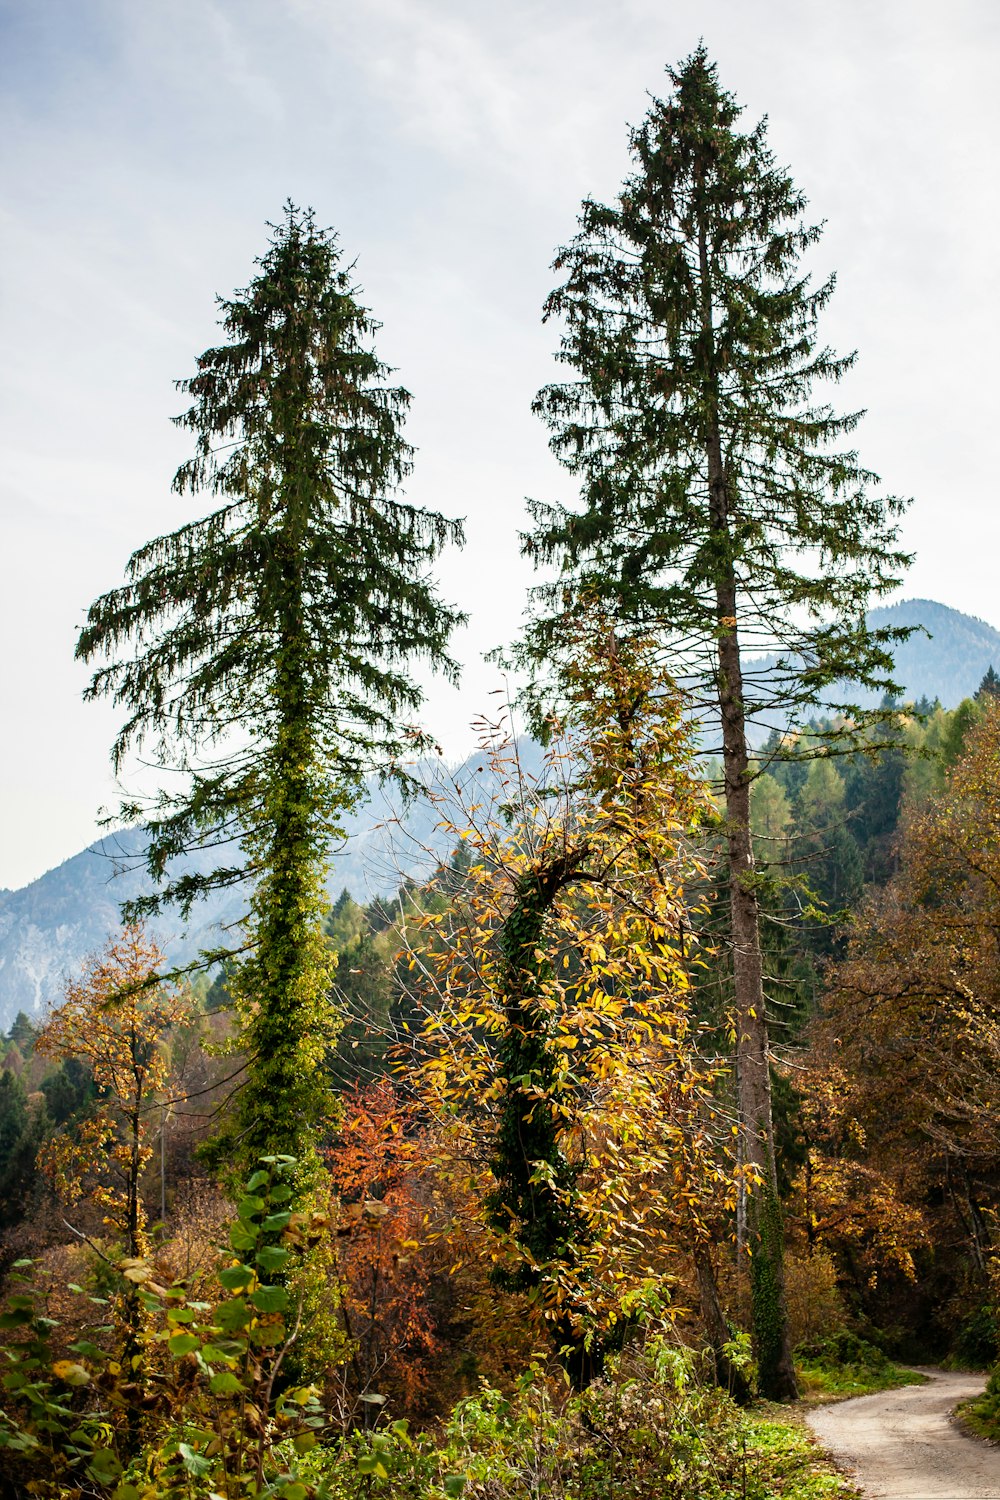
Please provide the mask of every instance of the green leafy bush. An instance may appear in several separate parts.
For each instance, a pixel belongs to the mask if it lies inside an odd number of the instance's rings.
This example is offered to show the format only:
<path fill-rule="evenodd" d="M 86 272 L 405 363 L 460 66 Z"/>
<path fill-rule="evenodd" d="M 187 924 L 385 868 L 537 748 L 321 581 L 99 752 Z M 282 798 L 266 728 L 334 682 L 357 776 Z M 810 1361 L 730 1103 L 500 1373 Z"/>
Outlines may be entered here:
<path fill-rule="evenodd" d="M 14 1335 L 3 1351 L 7 1360 L 0 1438 L 12 1477 L 43 1498 L 89 1493 L 127 1500 L 187 1500 L 219 1494 L 304 1500 L 327 1493 L 298 1478 L 298 1462 L 315 1445 L 324 1421 L 312 1386 L 281 1387 L 280 1372 L 298 1331 L 298 1317 L 285 1284 L 294 1258 L 315 1226 L 289 1208 L 291 1158 L 271 1157 L 250 1178 L 229 1235 L 230 1263 L 218 1271 L 220 1295 L 214 1302 L 192 1301 L 184 1285 L 160 1287 L 149 1260 L 122 1260 L 118 1272 L 140 1309 L 140 1318 L 117 1330 L 106 1326 L 94 1331 L 105 1341 L 81 1340 L 70 1346 L 73 1359 L 52 1359 L 52 1337 L 58 1322 L 39 1313 L 30 1262 L 18 1267 L 23 1289 L 10 1298 L 0 1326 Z"/>
<path fill-rule="evenodd" d="M 1000 1442 L 1000 1366 L 992 1370 L 983 1395 L 967 1403 L 958 1410 L 963 1421 L 979 1436 L 994 1442 Z"/>

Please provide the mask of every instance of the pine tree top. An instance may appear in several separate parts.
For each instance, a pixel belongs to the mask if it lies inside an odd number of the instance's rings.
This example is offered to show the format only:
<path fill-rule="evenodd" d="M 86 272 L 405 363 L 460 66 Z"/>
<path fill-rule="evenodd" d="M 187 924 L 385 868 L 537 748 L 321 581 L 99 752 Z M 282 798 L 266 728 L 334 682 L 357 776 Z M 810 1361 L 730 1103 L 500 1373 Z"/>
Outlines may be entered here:
<path fill-rule="evenodd" d="M 401 429 L 410 398 L 372 348 L 378 325 L 361 302 L 334 232 L 317 227 L 313 212 L 288 204 L 250 285 L 218 301 L 224 340 L 200 355 L 194 375 L 177 383 L 192 403 L 176 420 L 194 439 L 194 455 L 176 471 L 175 490 L 215 498 L 214 510 L 141 547 L 130 559 L 125 584 L 94 601 L 78 640 L 77 657 L 96 666 L 87 697 L 109 696 L 126 713 L 112 753 L 116 770 L 135 752 L 180 773 L 181 790 L 168 786 L 153 803 L 126 802 L 123 817 L 152 828 L 151 868 L 158 878 L 179 853 L 245 835 L 266 813 L 268 760 L 279 748 L 294 698 L 308 720 L 317 791 L 325 798 L 327 838 L 371 771 L 403 775 L 402 764 L 428 742 L 416 720 L 423 694 L 410 672 L 415 659 L 454 677 L 458 668 L 446 650 L 450 631 L 463 617 L 439 598 L 428 573 L 443 545 L 462 542 L 462 524 L 409 504 L 400 492 L 413 458 Z M 247 862 L 228 849 L 233 861 L 211 878 L 231 885 L 247 874 Z M 185 903 L 206 886 L 202 875 L 177 880 L 172 889 Z"/>
<path fill-rule="evenodd" d="M 657 627 L 678 677 L 711 699 L 719 628 L 717 601 L 718 578 L 733 574 L 741 647 L 779 659 L 756 678 L 750 662 L 745 683 L 748 707 L 794 713 L 822 704 L 849 709 L 848 677 L 879 693 L 892 687 L 892 645 L 905 631 L 866 625 L 868 604 L 895 587 L 908 558 L 898 547 L 898 522 L 905 502 L 879 492 L 878 481 L 846 443 L 862 414 L 835 411 L 821 392 L 840 380 L 855 360 L 823 345 L 817 324 L 835 286 L 832 276 L 814 285 L 802 259 L 822 230 L 806 219 L 806 200 L 767 146 L 766 121 L 744 130 L 740 105 L 721 86 L 703 46 L 669 75 L 674 92 L 653 104 L 629 138 L 633 170 L 612 203 L 583 202 L 577 234 L 554 260 L 562 280 L 546 302 L 546 317 L 559 321 L 566 378 L 541 390 L 534 407 L 550 429 L 552 450 L 581 486 L 579 506 L 531 504 L 535 528 L 523 539 L 526 553 L 559 571 L 535 591 L 536 619 L 525 654 L 537 663 L 557 647 L 568 600 L 597 599 L 614 610 L 623 628 Z M 727 513 L 711 517 L 707 452 L 717 433 Z"/>

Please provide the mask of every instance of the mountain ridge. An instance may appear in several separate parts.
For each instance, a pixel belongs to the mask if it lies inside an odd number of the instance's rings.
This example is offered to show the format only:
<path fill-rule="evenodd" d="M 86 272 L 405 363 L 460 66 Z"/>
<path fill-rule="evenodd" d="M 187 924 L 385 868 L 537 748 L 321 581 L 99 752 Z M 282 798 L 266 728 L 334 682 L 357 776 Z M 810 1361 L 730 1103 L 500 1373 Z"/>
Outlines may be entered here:
<path fill-rule="evenodd" d="M 99 839 L 20 889 L 0 891 L 0 1032 L 7 1029 L 19 1010 L 37 1017 L 57 1005 L 67 980 L 77 973 L 86 957 L 103 947 L 109 935 L 120 928 L 119 905 L 152 888 L 143 861 L 142 829 L 123 829 Z M 475 751 L 457 766 L 431 761 L 411 769 L 429 792 L 405 805 L 399 794 L 371 779 L 364 801 L 343 818 L 341 843 L 332 850 L 327 886 L 331 902 L 346 888 L 361 903 L 392 895 L 406 878 L 426 876 L 451 852 L 452 836 L 440 828 L 441 802 L 457 793 L 467 802 L 496 800 L 500 792 L 482 751 Z M 187 925 L 170 910 L 146 923 L 150 935 L 163 949 L 170 964 L 180 967 L 196 959 L 201 951 L 226 946 L 225 929 L 239 925 L 247 906 L 247 886 L 237 885 L 209 895 L 197 904 Z M 210 870 L 226 860 L 225 845 L 177 860 L 169 873 Z M 527 756 L 527 770 L 538 769 L 537 746 Z"/>
<path fill-rule="evenodd" d="M 903 688 L 905 700 L 925 696 L 932 701 L 938 699 L 944 708 L 953 708 L 965 698 L 973 696 L 991 664 L 1000 672 L 1000 631 L 980 617 L 967 614 L 932 600 L 913 598 L 870 611 L 868 619 L 873 626 L 894 625 L 915 627 L 915 633 L 898 646 L 895 654 L 897 679 Z"/>

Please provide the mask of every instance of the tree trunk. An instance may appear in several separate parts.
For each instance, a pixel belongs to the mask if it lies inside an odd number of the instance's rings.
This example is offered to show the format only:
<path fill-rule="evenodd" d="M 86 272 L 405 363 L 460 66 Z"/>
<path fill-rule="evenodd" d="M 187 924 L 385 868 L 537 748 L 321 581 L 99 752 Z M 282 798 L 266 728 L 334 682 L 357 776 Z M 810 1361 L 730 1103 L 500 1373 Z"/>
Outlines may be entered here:
<path fill-rule="evenodd" d="M 127 1177 L 126 1234 L 128 1256 L 136 1259 L 145 1255 L 146 1245 L 141 1226 L 140 1192 L 142 1136 L 142 1124 L 137 1107 L 129 1117 L 129 1161 Z"/>
<path fill-rule="evenodd" d="M 747 1199 L 747 1228 L 751 1259 L 751 1302 L 754 1340 L 761 1393 L 773 1399 L 792 1400 L 797 1396 L 785 1303 L 782 1228 L 773 1140 L 768 1039 L 764 1000 L 758 905 L 754 885 L 754 863 L 750 833 L 749 768 L 743 711 L 739 647 L 735 624 L 735 589 L 719 587 L 719 696 L 723 728 L 723 753 L 729 864 L 734 1005 L 737 1034 L 736 1064 L 739 1105 L 746 1161 L 760 1180 L 750 1186 Z"/>
<path fill-rule="evenodd" d="M 709 1247 L 703 1240 L 695 1239 L 692 1253 L 697 1276 L 702 1320 L 711 1346 L 717 1383 L 730 1394 L 738 1404 L 745 1405 L 750 1401 L 752 1393 L 745 1375 L 733 1362 L 725 1348 L 732 1335 L 720 1302 L 717 1281 Z"/>
<path fill-rule="evenodd" d="M 761 1179 L 750 1190 L 747 1203 L 747 1228 L 751 1259 L 751 1300 L 753 1335 L 761 1394 L 773 1399 L 794 1400 L 797 1395 L 785 1302 L 782 1225 L 774 1155 L 768 1041 L 750 819 L 750 771 L 744 710 L 742 670 L 738 628 L 736 579 L 731 550 L 730 503 L 722 446 L 714 339 L 707 230 L 702 222 L 699 239 L 706 402 L 705 437 L 711 532 L 718 545 L 715 562 L 718 678 L 717 687 L 721 719 L 730 892 L 737 1084 L 746 1162 Z"/>
<path fill-rule="evenodd" d="M 147 1250 L 141 1226 L 140 1192 L 142 1128 L 138 1105 L 142 1101 L 141 1083 L 136 1090 L 136 1106 L 129 1116 L 129 1158 L 126 1183 L 126 1243 L 129 1258 L 141 1259 Z M 128 1379 L 138 1390 L 143 1380 L 142 1364 L 144 1352 L 142 1337 L 143 1311 L 138 1285 L 124 1279 L 123 1308 L 124 1336 L 121 1362 Z M 134 1400 L 128 1403 L 126 1450 L 130 1455 L 138 1451 L 140 1428 L 140 1409 Z M 133 1037 L 133 1056 L 135 1044 Z"/>
<path fill-rule="evenodd" d="M 243 1129 L 242 1147 L 251 1164 L 262 1154 L 281 1152 L 299 1159 L 296 1189 L 304 1192 L 316 1168 L 314 1149 L 321 1105 L 320 1063 L 326 1030 L 327 982 L 323 972 L 322 894 L 317 872 L 322 857 L 317 847 L 316 741 L 311 715 L 301 570 L 298 552 L 299 519 L 289 513 L 273 545 L 278 642 L 274 670 L 275 733 L 274 770 L 263 792 L 264 812 L 269 827 L 264 865 L 267 873 L 254 896 L 257 947 L 254 1001 L 258 1002 L 245 1028 L 250 1058 L 241 1106 Z"/>

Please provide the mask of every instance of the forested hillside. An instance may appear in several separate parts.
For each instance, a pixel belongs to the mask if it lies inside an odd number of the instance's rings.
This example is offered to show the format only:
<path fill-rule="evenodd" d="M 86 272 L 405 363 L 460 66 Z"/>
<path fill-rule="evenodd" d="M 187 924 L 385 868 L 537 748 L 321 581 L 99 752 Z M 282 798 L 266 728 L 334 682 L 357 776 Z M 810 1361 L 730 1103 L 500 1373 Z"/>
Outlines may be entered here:
<path fill-rule="evenodd" d="M 189 519 L 136 547 L 119 582 L 91 602 L 76 644 L 90 700 L 108 700 L 118 725 L 110 762 L 123 783 L 137 760 L 150 773 L 118 808 L 128 869 L 117 914 L 93 851 L 3 902 L 3 964 L 38 981 L 0 1036 L 0 1494 L 13 1500 L 446 1500 L 543 1500 L 797 1500 L 851 1493 L 788 1412 L 795 1402 L 919 1382 L 910 1362 L 997 1363 L 1000 1067 L 1000 688 L 989 627 L 923 601 L 887 610 L 910 561 L 899 540 L 906 500 L 883 492 L 851 445 L 859 416 L 828 399 L 854 362 L 824 344 L 820 323 L 834 287 L 804 269 L 822 229 L 699 45 L 629 136 L 630 173 L 611 202 L 584 201 L 545 310 L 558 329 L 559 377 L 534 400 L 572 498 L 531 502 L 522 549 L 539 568 L 520 636 L 501 651 L 523 671 L 525 737 L 475 704 L 477 752 L 458 772 L 439 771 L 423 717 L 427 672 L 459 679 L 451 641 L 464 618 L 437 586 L 442 552 L 463 544 L 462 522 L 405 498 L 415 456 L 403 432 L 410 395 L 376 351 L 379 328 L 336 234 L 288 201 L 246 286 L 218 300 L 218 334 L 180 385 L 187 456 L 172 481 Z M 971 1420 L 998 1431 L 999 1369 Z M 939 641 L 933 658 L 911 628 L 925 614 Z"/>
<path fill-rule="evenodd" d="M 871 623 L 913 627 L 915 632 L 899 644 L 895 653 L 895 672 L 905 698 L 937 700 L 946 708 L 953 708 L 976 692 L 982 679 L 991 667 L 1000 672 L 997 662 L 1000 645 L 1000 632 L 982 620 L 949 608 L 931 600 L 911 599 L 873 612 Z"/>

